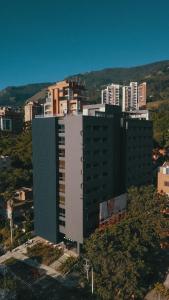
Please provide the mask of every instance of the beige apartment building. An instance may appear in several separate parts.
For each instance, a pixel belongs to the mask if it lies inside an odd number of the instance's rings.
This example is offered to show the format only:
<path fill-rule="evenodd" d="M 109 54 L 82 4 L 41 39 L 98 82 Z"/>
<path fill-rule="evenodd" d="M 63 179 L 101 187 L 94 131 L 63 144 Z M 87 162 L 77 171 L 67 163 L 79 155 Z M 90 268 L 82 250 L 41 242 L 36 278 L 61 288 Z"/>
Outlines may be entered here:
<path fill-rule="evenodd" d="M 13 108 L 11 107 L 3 106 L 5 107 L 0 107 L 0 131 L 9 132 L 19 133 L 22 129 L 23 123 L 22 119 L 23 117 L 21 111 Z"/>
<path fill-rule="evenodd" d="M 36 101 L 29 101 L 29 103 L 28 101 L 24 107 L 24 121 L 27 122 L 32 122 L 32 120 L 35 116 L 36 115 L 40 114 L 42 110 L 42 106 Z"/>
<path fill-rule="evenodd" d="M 49 115 L 60 116 L 71 113 L 77 113 L 81 111 L 82 111 L 82 105 L 85 100 L 86 100 L 85 91 L 85 86 L 81 82 L 73 80 L 65 80 L 48 87 L 48 97 L 46 98 L 46 102 L 44 105 L 44 115 Z"/>
<path fill-rule="evenodd" d="M 165 162 L 159 169 L 158 174 L 158 184 L 157 188 L 159 193 L 163 193 L 162 192 L 167 194 L 168 196 L 169 194 L 169 162 Z"/>
<path fill-rule="evenodd" d="M 111 84 L 106 87 L 106 89 L 102 90 L 101 94 L 102 100 L 102 104 L 109 104 L 116 105 L 120 105 L 120 92 L 121 86 L 118 84 Z"/>
<path fill-rule="evenodd" d="M 138 89 L 138 106 L 139 110 L 141 108 L 145 108 L 146 106 L 146 100 L 147 94 L 146 90 L 147 92 L 147 87 L 146 82 L 142 82 L 144 83 L 139 84 Z"/>
<path fill-rule="evenodd" d="M 122 107 L 122 111 L 130 111 L 144 109 L 146 106 L 146 82 L 144 82 L 140 84 L 137 82 L 130 82 L 130 84 L 128 85 L 122 85 L 111 83 L 113 84 L 108 85 L 105 89 L 101 91 L 101 103 L 104 104 L 119 105 Z"/>

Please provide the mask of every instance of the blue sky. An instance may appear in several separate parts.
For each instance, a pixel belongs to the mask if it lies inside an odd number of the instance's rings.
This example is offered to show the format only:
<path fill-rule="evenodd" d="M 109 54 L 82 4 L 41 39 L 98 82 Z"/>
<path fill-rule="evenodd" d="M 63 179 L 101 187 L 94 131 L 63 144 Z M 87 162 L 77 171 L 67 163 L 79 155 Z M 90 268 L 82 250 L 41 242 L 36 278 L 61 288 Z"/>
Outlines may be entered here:
<path fill-rule="evenodd" d="M 0 89 L 10 85 L 18 85 L 37 82 L 56 81 L 62 79 L 66 76 L 73 74 L 110 67 L 126 67 L 144 64 L 156 61 L 169 59 L 169 0 L 163 0 L 159 1 L 151 0 L 116 0 L 78 0 L 0 0 Z"/>

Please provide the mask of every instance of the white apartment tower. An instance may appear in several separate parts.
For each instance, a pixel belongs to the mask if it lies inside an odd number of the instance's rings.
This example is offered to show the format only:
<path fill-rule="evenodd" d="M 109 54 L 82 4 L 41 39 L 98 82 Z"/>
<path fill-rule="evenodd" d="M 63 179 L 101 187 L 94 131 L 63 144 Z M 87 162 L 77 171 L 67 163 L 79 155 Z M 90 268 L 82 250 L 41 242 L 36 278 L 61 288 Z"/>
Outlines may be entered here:
<path fill-rule="evenodd" d="M 136 82 L 130 82 L 131 96 L 130 102 L 130 106 L 129 108 L 133 110 L 137 110 L 138 108 L 138 83 Z"/>
<path fill-rule="evenodd" d="M 130 109 L 131 105 L 131 87 L 129 86 L 123 86 L 122 91 L 122 111 L 128 111 Z"/>
<path fill-rule="evenodd" d="M 144 83 L 139 84 L 138 89 L 138 104 L 139 108 L 144 108 L 146 105 L 146 82 L 142 82 Z"/>
<path fill-rule="evenodd" d="M 126 86 L 122 86 L 118 84 L 114 84 L 108 85 L 106 89 L 102 90 L 101 96 L 102 98 L 102 104 L 107 104 L 118 105 L 122 106 L 122 111 L 134 111 L 140 109 L 144 109 L 146 105 L 146 82 L 144 82 L 140 84 L 137 83 L 139 82 L 130 82 L 130 84 Z"/>
<path fill-rule="evenodd" d="M 116 105 L 120 105 L 120 85 L 118 84 L 110 84 L 112 85 L 108 85 L 106 89 L 102 90 L 102 95 L 101 93 L 102 100 L 102 104 L 109 104 Z"/>

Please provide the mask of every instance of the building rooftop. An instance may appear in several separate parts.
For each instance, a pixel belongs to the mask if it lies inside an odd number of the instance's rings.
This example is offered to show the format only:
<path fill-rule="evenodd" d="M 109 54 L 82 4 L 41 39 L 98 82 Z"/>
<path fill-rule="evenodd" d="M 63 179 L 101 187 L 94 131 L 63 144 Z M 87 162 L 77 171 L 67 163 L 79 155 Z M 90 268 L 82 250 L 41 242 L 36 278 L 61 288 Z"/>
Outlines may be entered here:
<path fill-rule="evenodd" d="M 164 164 L 162 166 L 162 167 L 169 168 L 169 161 L 168 161 L 164 162 Z"/>

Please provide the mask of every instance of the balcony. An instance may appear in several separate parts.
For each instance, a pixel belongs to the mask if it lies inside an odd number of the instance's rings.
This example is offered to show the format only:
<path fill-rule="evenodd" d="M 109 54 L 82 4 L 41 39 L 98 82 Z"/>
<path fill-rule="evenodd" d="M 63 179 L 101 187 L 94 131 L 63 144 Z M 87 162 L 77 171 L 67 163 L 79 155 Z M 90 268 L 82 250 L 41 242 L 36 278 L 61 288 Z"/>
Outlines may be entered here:
<path fill-rule="evenodd" d="M 63 160 L 59 160 L 59 169 L 61 169 L 65 170 L 65 161 Z"/>

